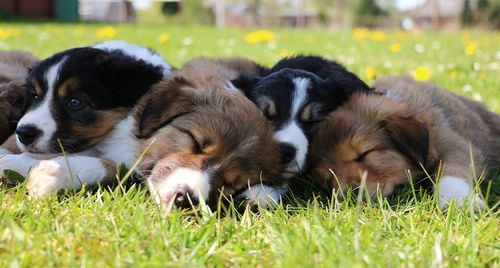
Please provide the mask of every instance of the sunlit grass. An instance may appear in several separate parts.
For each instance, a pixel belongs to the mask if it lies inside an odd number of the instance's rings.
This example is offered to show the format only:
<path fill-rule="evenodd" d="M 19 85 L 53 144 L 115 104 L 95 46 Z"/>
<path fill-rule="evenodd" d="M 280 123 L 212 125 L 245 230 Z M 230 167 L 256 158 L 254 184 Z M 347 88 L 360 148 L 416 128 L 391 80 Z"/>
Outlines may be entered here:
<path fill-rule="evenodd" d="M 248 211 L 238 213 L 230 209 L 224 213 L 211 213 L 201 210 L 196 214 L 176 211 L 166 217 L 149 195 L 146 187 L 139 185 L 111 190 L 99 189 L 95 191 L 72 193 L 43 200 L 29 200 L 22 184 L 13 189 L 0 189 L 0 267 L 55 266 L 59 267 L 76 266 L 99 267 L 114 266 L 180 266 L 309 267 L 313 266 L 336 267 L 475 267 L 500 265 L 500 233 L 498 207 L 477 214 L 467 210 L 452 209 L 446 213 L 438 211 L 434 197 L 407 189 L 401 195 L 382 202 L 356 202 L 356 195 L 338 203 L 303 180 L 293 186 L 295 194 L 288 197 L 275 211 L 264 211 L 258 214 Z M 484 102 L 490 108 L 500 113 L 500 33 L 421 33 L 383 32 L 364 29 L 338 33 L 320 30 L 236 29 L 217 30 L 209 27 L 158 25 L 0 24 L 0 49 L 18 49 L 27 50 L 42 58 L 66 48 L 89 45 L 112 37 L 149 46 L 158 51 L 174 65 L 178 66 L 195 56 L 246 56 L 268 66 L 282 57 L 299 53 L 323 55 L 339 61 L 371 84 L 375 78 L 391 74 L 409 74 L 425 80 L 431 79 L 455 92 Z M 490 182 L 482 186 L 491 206 L 497 204 L 500 191 L 499 172 L 493 171 L 489 174 Z M 263 39 L 258 42 L 248 42 L 247 35 L 260 30 L 269 31 L 272 35 L 254 34 L 252 40 Z"/>

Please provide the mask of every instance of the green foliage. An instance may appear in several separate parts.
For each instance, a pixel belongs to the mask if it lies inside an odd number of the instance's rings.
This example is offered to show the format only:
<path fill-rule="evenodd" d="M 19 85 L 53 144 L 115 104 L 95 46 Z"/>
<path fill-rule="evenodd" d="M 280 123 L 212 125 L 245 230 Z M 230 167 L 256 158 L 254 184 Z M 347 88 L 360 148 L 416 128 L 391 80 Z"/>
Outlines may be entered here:
<path fill-rule="evenodd" d="M 100 188 L 94 191 L 71 193 L 39 200 L 28 199 L 23 183 L 13 188 L 0 187 L 0 267 L 204 267 L 496 267 L 500 266 L 498 197 L 500 193 L 500 173 L 493 170 L 483 186 L 491 208 L 478 214 L 468 209 L 459 210 L 452 208 L 446 213 L 437 210 L 434 196 L 406 187 L 401 194 L 380 202 L 363 201 L 349 193 L 346 201 L 335 203 L 329 194 L 321 192 L 309 184 L 307 178 L 298 178 L 293 192 L 278 209 L 257 214 L 250 211 L 238 212 L 231 208 L 221 209 L 226 216 L 199 208 L 196 212 L 178 211 L 166 216 L 149 195 L 146 186 L 137 184 L 114 188 Z M 410 74 L 421 65 L 426 65 L 437 83 L 464 96 L 483 100 L 490 109 L 500 113 L 500 82 L 496 66 L 500 64 L 498 49 L 500 33 L 420 33 L 415 35 L 399 32 L 378 33 L 368 32 L 362 36 L 347 32 L 333 32 L 321 30 L 273 30 L 276 35 L 276 43 L 250 45 L 243 40 L 249 29 L 232 29 L 218 30 L 210 27 L 166 25 L 113 25 L 117 32 L 116 38 L 145 45 L 158 51 L 176 67 L 195 56 L 245 56 L 269 66 L 290 52 L 322 55 L 335 59 L 366 80 L 365 71 L 369 67 L 374 69 L 378 77 L 394 74 Z M 92 44 L 99 41 L 95 32 L 104 25 L 80 24 L 5 24 L 0 24 L 0 48 L 28 50 L 42 58 L 67 48 Z M 464 40 L 477 43 L 481 53 L 464 55 L 467 44 Z M 158 37 L 167 32 L 171 38 L 168 42 L 160 42 Z M 397 42 L 401 47 L 400 52 L 391 52 L 390 47 Z M 379 38 L 369 38 L 376 33 Z"/>
<path fill-rule="evenodd" d="M 474 15 L 471 8 L 470 4 L 470 0 L 464 0 L 464 2 L 461 14 L 461 20 L 462 26 L 468 27 L 473 25 L 474 21 Z"/>

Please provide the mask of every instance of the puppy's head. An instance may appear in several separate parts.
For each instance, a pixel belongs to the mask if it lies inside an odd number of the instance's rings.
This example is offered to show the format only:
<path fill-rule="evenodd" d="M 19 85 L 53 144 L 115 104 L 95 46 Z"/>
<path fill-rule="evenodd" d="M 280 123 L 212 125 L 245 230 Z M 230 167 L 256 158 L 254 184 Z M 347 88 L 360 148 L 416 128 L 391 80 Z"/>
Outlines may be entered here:
<path fill-rule="evenodd" d="M 264 114 L 273 124 L 275 128 L 274 138 L 279 142 L 282 153 L 282 160 L 286 165 L 286 175 L 291 176 L 303 169 L 306 162 L 306 157 L 308 153 L 309 143 L 316 129 L 317 125 L 327 114 L 349 98 L 354 91 L 340 80 L 336 79 L 323 79 L 313 73 L 297 69 L 285 68 L 263 77 L 240 77 L 233 81 L 234 85 L 245 93 L 261 110 Z"/>
<path fill-rule="evenodd" d="M 59 141 L 66 152 L 76 152 L 84 150 L 102 141 L 118 121 L 123 118 L 140 97 L 155 83 L 163 77 L 162 68 L 122 53 L 112 52 L 89 47 L 66 50 L 42 61 L 33 68 L 27 79 L 27 92 L 32 103 L 28 111 L 20 120 L 16 131 L 18 144 L 21 150 L 36 153 L 55 153 L 60 151 Z"/>
<path fill-rule="evenodd" d="M 202 198 L 210 205 L 215 204 L 221 196 L 236 196 L 250 185 L 262 183 L 269 185 L 281 184 L 279 177 L 281 170 L 280 154 L 277 144 L 273 139 L 271 126 L 258 109 L 239 92 L 224 89 L 227 83 L 211 80 L 192 80 L 178 75 L 163 82 L 145 99 L 137 113 L 139 124 L 138 136 L 144 139 L 148 138 L 155 141 L 149 149 L 141 167 L 148 169 L 153 165 L 152 172 L 148 178 L 148 182 L 158 202 L 186 207 Z"/>
<path fill-rule="evenodd" d="M 17 51 L 13 52 L 0 52 L 0 144 L 13 133 L 19 120 L 27 106 L 24 86 L 28 70 L 38 60 L 31 54 L 26 52 Z"/>
<path fill-rule="evenodd" d="M 420 174 L 420 164 L 427 166 L 431 152 L 429 144 L 429 134 L 427 125 L 410 114 L 402 103 L 382 96 L 371 94 L 364 95 L 354 95 L 351 100 L 330 114 L 321 125 L 318 130 L 311 147 L 311 156 L 310 177 L 327 188 L 340 189 L 344 190 L 348 187 L 360 187 L 363 172 L 367 172 L 366 185 L 370 193 L 381 192 L 386 195 L 390 194 L 396 186 L 406 182 L 408 169 L 414 176 Z"/>

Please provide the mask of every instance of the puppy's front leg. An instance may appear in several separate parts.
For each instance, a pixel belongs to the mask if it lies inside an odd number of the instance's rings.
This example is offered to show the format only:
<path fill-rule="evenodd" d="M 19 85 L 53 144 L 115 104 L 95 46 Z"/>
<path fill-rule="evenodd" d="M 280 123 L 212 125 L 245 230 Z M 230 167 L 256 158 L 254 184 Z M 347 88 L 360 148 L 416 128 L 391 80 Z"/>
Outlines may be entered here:
<path fill-rule="evenodd" d="M 16 172 L 25 177 L 27 176 L 30 169 L 38 164 L 39 160 L 36 155 L 28 153 L 16 154 L 10 154 L 10 151 L 1 148 L 0 153 L 0 177 L 4 177 L 4 170 L 11 170 Z"/>
<path fill-rule="evenodd" d="M 47 195 L 54 194 L 61 190 L 77 190 L 81 189 L 83 185 L 93 185 L 113 179 L 117 171 L 115 162 L 93 157 L 72 155 L 66 157 L 62 156 L 48 160 L 40 161 L 38 165 L 31 170 L 28 177 L 27 188 L 30 196 L 37 197 L 42 197 Z"/>

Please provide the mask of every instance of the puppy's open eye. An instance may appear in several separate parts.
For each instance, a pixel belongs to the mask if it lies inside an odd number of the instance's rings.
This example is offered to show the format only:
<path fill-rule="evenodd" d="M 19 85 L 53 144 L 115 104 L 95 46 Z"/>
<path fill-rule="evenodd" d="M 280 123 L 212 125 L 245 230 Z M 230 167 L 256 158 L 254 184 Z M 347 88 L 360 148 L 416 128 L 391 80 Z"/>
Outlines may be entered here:
<path fill-rule="evenodd" d="M 35 92 L 32 92 L 31 95 L 32 100 L 36 101 L 37 99 L 38 101 L 39 97 Z"/>
<path fill-rule="evenodd" d="M 68 100 L 67 105 L 71 110 L 78 110 L 83 108 L 84 106 L 84 104 L 82 100 L 78 98 L 72 98 Z"/>

